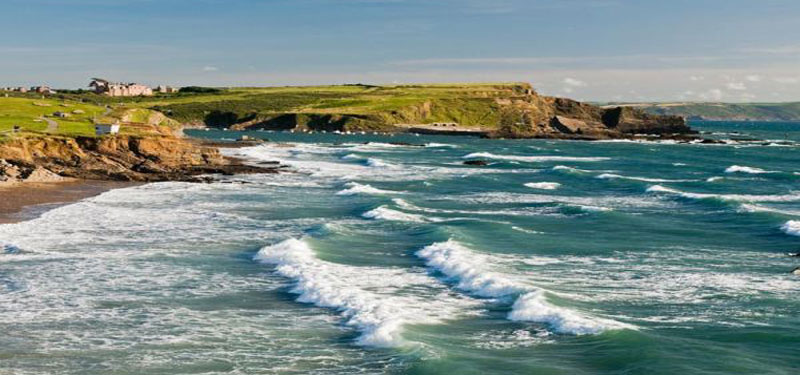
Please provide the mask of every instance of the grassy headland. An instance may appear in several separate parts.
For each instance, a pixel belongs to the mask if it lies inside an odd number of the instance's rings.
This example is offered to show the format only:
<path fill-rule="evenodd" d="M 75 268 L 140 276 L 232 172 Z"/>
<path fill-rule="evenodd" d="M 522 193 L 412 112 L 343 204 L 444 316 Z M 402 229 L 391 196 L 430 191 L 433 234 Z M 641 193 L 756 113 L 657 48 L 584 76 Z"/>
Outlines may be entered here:
<path fill-rule="evenodd" d="M 800 101 L 791 103 L 649 103 L 623 104 L 637 107 L 649 113 L 659 115 L 675 115 L 698 120 L 755 121 L 800 121 Z"/>

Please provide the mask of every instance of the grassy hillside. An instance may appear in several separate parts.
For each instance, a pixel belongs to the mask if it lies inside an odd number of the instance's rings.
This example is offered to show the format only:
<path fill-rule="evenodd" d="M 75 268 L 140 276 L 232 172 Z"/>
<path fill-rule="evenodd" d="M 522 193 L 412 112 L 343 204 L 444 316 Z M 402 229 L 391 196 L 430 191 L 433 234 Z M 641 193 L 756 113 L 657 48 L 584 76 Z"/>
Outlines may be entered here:
<path fill-rule="evenodd" d="M 220 127 L 229 127 L 237 124 L 245 126 L 256 124 L 278 128 L 290 123 L 314 127 L 329 126 L 357 129 L 378 129 L 400 123 L 456 122 L 466 126 L 496 125 L 498 121 L 498 99 L 505 100 L 523 97 L 530 85 L 521 83 L 488 84 L 447 84 L 380 86 L 357 85 L 298 87 L 236 88 L 221 89 L 214 93 L 188 93 L 162 94 L 150 97 L 122 98 L 112 98 L 85 92 L 62 93 L 57 96 L 63 100 L 89 102 L 98 105 L 108 105 L 157 110 L 182 123 Z"/>
<path fill-rule="evenodd" d="M 751 103 L 741 104 L 719 103 L 656 103 L 634 104 L 649 113 L 664 115 L 677 115 L 689 118 L 716 120 L 750 120 L 773 121 L 800 121 L 800 102 L 794 103 Z"/>
<path fill-rule="evenodd" d="M 151 110 L 142 108 L 133 108 L 126 106 L 118 106 L 112 110 L 107 110 L 104 106 L 69 100 L 48 98 L 43 100 L 39 95 L 37 98 L 25 97 L 0 97 L 0 138 L 6 138 L 12 135 L 11 131 L 14 126 L 19 126 L 22 133 L 35 134 L 48 134 L 72 137 L 81 136 L 95 136 L 94 125 L 95 121 L 108 123 L 120 121 L 124 123 L 140 123 L 165 126 L 177 126 L 177 122 L 166 118 L 161 114 Z M 122 127 L 122 133 L 139 134 L 147 129 L 131 125 Z M 63 118 L 54 116 L 55 111 L 67 113 L 70 117 Z"/>
<path fill-rule="evenodd" d="M 105 109 L 99 106 L 74 102 L 67 102 L 49 99 L 0 98 L 0 132 L 9 132 L 15 124 L 25 131 L 40 132 L 48 132 L 48 123 L 45 119 L 58 122 L 57 128 L 53 133 L 64 135 L 89 135 L 94 133 L 91 121 L 93 117 L 102 115 Z M 53 112 L 62 112 L 70 114 L 70 118 L 57 118 L 53 116 Z"/>

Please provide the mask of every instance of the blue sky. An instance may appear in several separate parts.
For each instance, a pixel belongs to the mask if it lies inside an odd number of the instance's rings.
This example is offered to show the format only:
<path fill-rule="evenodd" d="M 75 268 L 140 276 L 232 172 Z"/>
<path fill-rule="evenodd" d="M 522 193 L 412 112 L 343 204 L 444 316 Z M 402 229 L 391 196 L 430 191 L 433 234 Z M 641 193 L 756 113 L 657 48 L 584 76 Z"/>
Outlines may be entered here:
<path fill-rule="evenodd" d="M 0 86 L 44 84 L 68 88 L 84 87 L 93 76 L 152 84 L 236 86 L 297 85 L 301 84 L 524 81 L 533 83 L 541 93 L 594 100 L 800 101 L 800 1 L 794 0 L 411 0 L 1 0 L 0 11 Z"/>

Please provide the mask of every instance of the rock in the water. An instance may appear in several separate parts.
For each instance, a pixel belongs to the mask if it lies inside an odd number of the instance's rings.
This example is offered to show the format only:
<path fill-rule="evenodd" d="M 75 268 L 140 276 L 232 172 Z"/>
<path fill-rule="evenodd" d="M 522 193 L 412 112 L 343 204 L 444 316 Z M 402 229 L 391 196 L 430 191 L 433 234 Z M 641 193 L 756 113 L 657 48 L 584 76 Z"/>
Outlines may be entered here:
<path fill-rule="evenodd" d="M 487 161 L 483 160 L 468 160 L 463 162 L 464 165 L 479 166 L 486 166 L 490 164 Z"/>

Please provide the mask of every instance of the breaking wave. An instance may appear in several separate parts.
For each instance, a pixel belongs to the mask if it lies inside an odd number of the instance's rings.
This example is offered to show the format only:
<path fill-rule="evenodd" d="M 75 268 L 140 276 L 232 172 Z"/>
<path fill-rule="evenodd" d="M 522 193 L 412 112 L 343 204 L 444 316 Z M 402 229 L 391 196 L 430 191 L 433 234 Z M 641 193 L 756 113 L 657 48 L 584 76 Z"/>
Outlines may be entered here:
<path fill-rule="evenodd" d="M 744 202 L 785 202 L 800 201 L 800 194 L 795 193 L 782 195 L 756 195 L 734 194 L 720 194 L 698 193 L 684 192 L 679 190 L 666 187 L 659 185 L 654 185 L 645 190 L 649 193 L 665 193 L 678 195 L 685 198 L 694 199 L 716 199 L 725 201 Z"/>
<path fill-rule="evenodd" d="M 800 236 L 800 221 L 798 221 L 793 220 L 785 223 L 781 228 L 785 233 L 791 235 L 796 236 Z"/>
<path fill-rule="evenodd" d="M 512 309 L 507 318 L 514 321 L 526 321 L 546 324 L 557 333 L 580 335 L 585 334 L 595 334 L 611 329 L 633 328 L 628 325 L 614 321 L 586 316 L 578 312 L 548 303 L 545 290 L 526 286 L 506 276 L 492 272 L 484 267 L 491 262 L 487 256 L 481 255 L 453 240 L 431 244 L 415 253 L 427 266 L 440 272 L 455 283 L 456 288 L 479 297 L 506 299 L 515 298 Z"/>
<path fill-rule="evenodd" d="M 548 190 L 554 190 L 558 189 L 561 185 L 560 183 L 550 182 L 539 182 L 537 183 L 528 183 L 524 184 L 524 186 L 535 189 Z"/>
<path fill-rule="evenodd" d="M 299 295 L 296 301 L 336 310 L 340 312 L 347 325 L 355 328 L 361 333 L 356 342 L 360 345 L 382 347 L 395 347 L 404 343 L 401 334 L 403 325 L 408 322 L 433 323 L 440 321 L 438 314 L 450 315 L 455 313 L 451 305 L 436 306 L 436 311 L 429 312 L 415 308 L 421 304 L 420 298 L 404 297 L 374 292 L 372 290 L 398 289 L 408 285 L 429 285 L 431 280 L 428 276 L 393 269 L 369 267 L 357 267 L 323 261 L 317 258 L 313 250 L 305 240 L 292 238 L 279 243 L 263 247 L 254 257 L 254 261 L 274 265 L 277 273 L 292 280 L 294 284 L 289 292 Z"/>
<path fill-rule="evenodd" d="M 367 184 L 362 184 L 352 182 L 345 184 L 346 188 L 336 193 L 336 195 L 348 196 L 353 195 L 379 195 L 398 194 L 402 194 L 402 192 L 392 191 L 379 189 Z"/>
<path fill-rule="evenodd" d="M 431 220 L 421 215 L 405 213 L 403 212 L 391 209 L 385 206 L 380 206 L 380 207 L 366 212 L 362 214 L 362 217 L 370 219 L 379 220 L 411 222 L 423 223 L 431 221 Z"/>
<path fill-rule="evenodd" d="M 604 157 L 581 157 L 559 156 L 527 156 L 505 155 L 499 155 L 486 152 L 478 152 L 476 153 L 471 153 L 463 156 L 464 159 L 485 158 L 501 160 L 528 162 L 568 161 L 573 162 L 594 162 L 610 160 L 610 158 Z"/>
<path fill-rule="evenodd" d="M 665 179 L 651 178 L 631 176 L 617 175 L 619 174 L 604 173 L 595 177 L 601 179 L 621 179 L 638 181 L 647 182 L 687 182 L 694 181 L 696 180 L 680 179 Z"/>
<path fill-rule="evenodd" d="M 773 171 L 768 171 L 763 169 L 745 166 L 734 165 L 729 167 L 725 171 L 725 173 L 738 173 L 757 174 L 778 173 Z"/>

